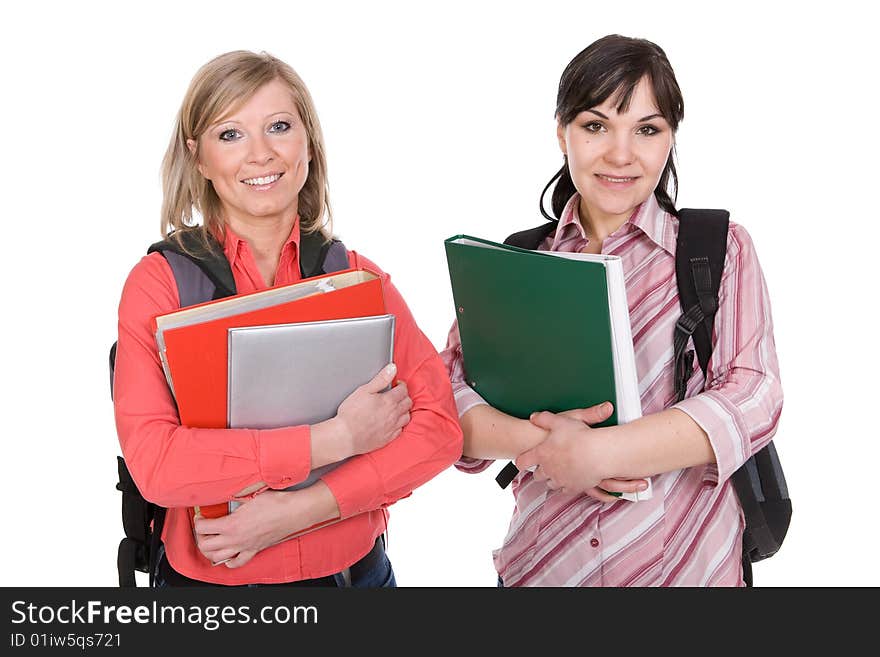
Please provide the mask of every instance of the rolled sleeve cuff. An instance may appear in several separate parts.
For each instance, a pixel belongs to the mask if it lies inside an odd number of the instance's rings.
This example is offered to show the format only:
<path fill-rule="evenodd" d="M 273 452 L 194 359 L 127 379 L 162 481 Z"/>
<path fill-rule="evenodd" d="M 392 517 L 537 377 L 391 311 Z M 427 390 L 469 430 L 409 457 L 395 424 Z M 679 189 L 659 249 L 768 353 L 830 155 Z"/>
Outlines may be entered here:
<path fill-rule="evenodd" d="M 678 403 L 673 406 L 689 415 L 703 430 L 707 435 L 715 456 L 717 466 L 719 483 L 726 481 L 749 458 L 744 447 L 747 441 L 736 420 L 739 415 L 736 408 L 721 394 L 712 391 L 708 391 Z"/>
<path fill-rule="evenodd" d="M 354 458 L 363 460 L 369 467 L 358 467 L 356 477 L 352 476 L 352 468 L 348 467 L 337 468 L 325 474 L 322 479 L 336 499 L 341 518 L 348 518 L 380 507 L 385 501 L 382 479 L 370 455 L 364 454 Z"/>
<path fill-rule="evenodd" d="M 478 405 L 489 405 L 486 401 L 469 386 L 465 385 L 460 388 L 454 390 L 454 398 L 459 418 L 470 409 Z"/>
<path fill-rule="evenodd" d="M 306 479 L 310 471 L 311 458 L 310 447 L 311 439 L 309 426 L 299 426 L 257 431 L 260 473 L 263 481 L 269 488 L 276 489 L 286 488 Z"/>
<path fill-rule="evenodd" d="M 467 384 L 461 383 L 453 387 L 454 398 L 459 419 L 471 408 L 480 405 L 489 405 L 486 401 Z M 470 457 L 462 456 L 454 465 L 455 468 L 463 472 L 476 474 L 483 471 L 487 468 L 494 462 L 493 460 L 475 459 Z"/>
<path fill-rule="evenodd" d="M 495 461 L 490 459 L 475 459 L 470 457 L 462 456 L 454 465 L 455 468 L 462 472 L 470 474 L 474 474 L 482 472 L 488 468 Z"/>

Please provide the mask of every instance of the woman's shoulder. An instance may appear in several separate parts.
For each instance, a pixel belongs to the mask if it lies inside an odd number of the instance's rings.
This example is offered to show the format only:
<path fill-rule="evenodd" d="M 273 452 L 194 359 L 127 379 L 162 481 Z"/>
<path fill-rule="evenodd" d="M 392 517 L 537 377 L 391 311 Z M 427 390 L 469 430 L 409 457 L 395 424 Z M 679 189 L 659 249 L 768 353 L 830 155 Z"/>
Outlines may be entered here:
<path fill-rule="evenodd" d="M 126 310 L 145 309 L 157 313 L 175 309 L 179 306 L 178 293 L 172 270 L 165 258 L 158 251 L 144 256 L 136 263 L 130 271 L 124 284 L 120 303 L 120 312 Z"/>
<path fill-rule="evenodd" d="M 127 278 L 127 282 L 132 282 L 139 285 L 165 285 L 174 283 L 173 274 L 172 270 L 164 256 L 158 252 L 153 252 L 143 256 L 132 268 L 129 273 Z"/>
<path fill-rule="evenodd" d="M 736 261 L 741 260 L 746 256 L 751 255 L 754 251 L 754 242 L 748 230 L 740 223 L 731 220 L 729 224 L 727 247 L 727 257 L 728 261 Z"/>
<path fill-rule="evenodd" d="M 725 260 L 722 276 L 722 287 L 732 281 L 752 280 L 756 274 L 760 275 L 762 270 L 751 234 L 742 224 L 731 220 L 729 226 Z"/>
<path fill-rule="evenodd" d="M 373 261 L 359 252 L 349 249 L 348 253 L 350 268 L 357 269 L 364 269 L 372 272 L 376 274 L 384 281 L 390 279 L 390 275 L 387 273 Z"/>
<path fill-rule="evenodd" d="M 388 311 L 396 314 L 406 312 L 408 315 L 407 305 L 405 300 L 399 289 L 393 284 L 391 275 L 383 270 L 381 267 L 372 260 L 360 253 L 349 249 L 349 258 L 350 268 L 367 270 L 377 275 L 381 281 Z"/>

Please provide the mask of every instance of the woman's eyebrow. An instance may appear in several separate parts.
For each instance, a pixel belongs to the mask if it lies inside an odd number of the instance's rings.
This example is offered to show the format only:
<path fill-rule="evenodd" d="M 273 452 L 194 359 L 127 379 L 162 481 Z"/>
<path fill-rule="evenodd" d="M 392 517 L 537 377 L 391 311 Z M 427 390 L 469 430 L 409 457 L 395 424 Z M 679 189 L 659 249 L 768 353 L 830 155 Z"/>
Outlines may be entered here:
<path fill-rule="evenodd" d="M 237 120 L 229 118 L 224 119 L 220 119 L 209 125 L 207 129 L 223 124 L 240 124 L 241 122 Z M 280 110 L 282 111 L 273 112 L 265 116 L 263 120 L 265 120 L 274 116 L 279 115 L 285 114 L 291 116 L 295 116 L 292 112 L 285 110 Z"/>
<path fill-rule="evenodd" d="M 290 116 L 294 116 L 295 115 L 291 112 L 287 110 L 283 110 L 275 112 L 274 112 L 267 115 L 264 117 L 267 119 L 277 115 L 285 114 Z"/>
<path fill-rule="evenodd" d="M 655 118 L 664 118 L 662 114 L 658 113 L 655 113 L 638 119 L 638 122 L 642 122 L 651 120 Z M 604 114 L 594 109 L 587 109 L 586 111 L 590 112 L 608 121 L 608 117 Z"/>

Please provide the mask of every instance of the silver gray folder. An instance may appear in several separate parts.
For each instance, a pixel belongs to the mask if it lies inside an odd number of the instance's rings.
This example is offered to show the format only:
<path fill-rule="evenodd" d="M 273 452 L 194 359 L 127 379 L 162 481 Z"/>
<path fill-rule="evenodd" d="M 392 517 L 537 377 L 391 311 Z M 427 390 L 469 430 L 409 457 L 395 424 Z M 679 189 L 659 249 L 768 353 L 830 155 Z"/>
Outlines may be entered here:
<path fill-rule="evenodd" d="M 360 318 L 237 328 L 228 329 L 228 427 L 234 428 L 264 429 L 317 423 L 334 417 L 341 402 L 358 387 L 368 382 L 384 367 L 392 361 L 395 317 L 390 314 Z M 310 485 L 326 472 L 342 463 L 341 461 L 313 470 L 307 479 L 287 489 L 292 490 Z"/>
<path fill-rule="evenodd" d="M 311 278 L 287 285 L 270 288 L 257 292 L 229 297 L 204 304 L 182 308 L 156 317 L 156 338 L 160 359 L 169 388 L 174 395 L 174 386 L 166 356 L 165 331 L 180 327 L 212 321 L 221 318 L 242 314 L 285 303 L 316 294 L 325 293 L 355 285 L 377 278 L 375 273 L 359 269 Z"/>

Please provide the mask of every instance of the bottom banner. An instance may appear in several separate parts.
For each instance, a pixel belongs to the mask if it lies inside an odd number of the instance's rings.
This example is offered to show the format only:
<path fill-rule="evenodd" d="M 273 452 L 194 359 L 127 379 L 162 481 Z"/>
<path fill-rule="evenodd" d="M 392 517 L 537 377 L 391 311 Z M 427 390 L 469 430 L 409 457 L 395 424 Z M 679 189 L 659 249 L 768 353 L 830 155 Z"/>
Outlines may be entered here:
<path fill-rule="evenodd" d="M 325 648 L 335 655 L 343 648 L 381 650 L 401 646 L 407 653 L 462 648 L 488 641 L 493 653 L 508 645 L 515 655 L 525 649 L 560 648 L 567 644 L 582 649 L 618 645 L 623 636 L 628 650 L 640 645 L 657 647 L 673 636 L 709 637 L 734 630 L 745 613 L 751 635 L 767 630 L 769 639 L 790 637 L 778 612 L 784 608 L 799 630 L 834 629 L 840 647 L 871 625 L 866 608 L 854 605 L 850 591 L 822 589 L 518 589 L 472 588 L 320 589 L 232 589 L 0 588 L 5 608 L 2 655 L 72 651 L 129 655 L 198 650 L 207 655 L 241 655 L 277 649 Z"/>

